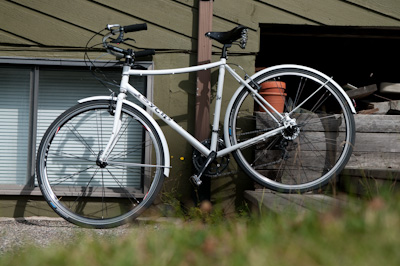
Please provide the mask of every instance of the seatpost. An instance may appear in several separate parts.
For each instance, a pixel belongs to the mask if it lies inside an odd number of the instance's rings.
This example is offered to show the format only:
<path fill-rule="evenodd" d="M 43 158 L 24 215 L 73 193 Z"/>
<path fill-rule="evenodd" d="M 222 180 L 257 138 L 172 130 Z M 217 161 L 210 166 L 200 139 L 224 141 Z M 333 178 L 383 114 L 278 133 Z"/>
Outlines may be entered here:
<path fill-rule="evenodd" d="M 231 47 L 233 45 L 229 44 L 224 44 L 222 51 L 222 53 L 221 58 L 225 58 L 226 60 L 227 56 L 227 49 Z"/>

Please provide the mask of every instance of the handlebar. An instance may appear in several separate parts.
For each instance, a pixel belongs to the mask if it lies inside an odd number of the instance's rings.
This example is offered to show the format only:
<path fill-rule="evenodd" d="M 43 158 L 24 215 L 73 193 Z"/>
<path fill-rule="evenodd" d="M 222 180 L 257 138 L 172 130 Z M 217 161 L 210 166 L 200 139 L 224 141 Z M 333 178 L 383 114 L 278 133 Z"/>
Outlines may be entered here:
<path fill-rule="evenodd" d="M 111 43 L 122 43 L 128 39 L 124 39 L 124 33 L 140 31 L 147 30 L 147 23 L 141 24 L 134 24 L 125 26 L 121 26 L 118 24 L 108 24 L 106 28 L 111 32 L 103 37 L 103 46 L 110 54 L 114 55 L 118 58 L 128 57 L 133 58 L 143 57 L 156 54 L 154 49 L 146 49 L 142 51 L 138 51 L 136 52 L 131 49 L 125 49 L 117 47 L 111 44 L 107 41 L 110 37 L 114 35 L 119 34 L 117 38 L 111 41 Z"/>
<path fill-rule="evenodd" d="M 135 57 L 143 57 L 153 55 L 155 55 L 155 50 L 153 49 L 144 49 L 146 50 L 134 52 Z"/>
<path fill-rule="evenodd" d="M 136 24 L 125 26 L 122 27 L 124 32 L 126 33 L 129 32 L 133 32 L 138 31 L 147 30 L 147 24 L 145 23 L 141 24 Z"/>
<path fill-rule="evenodd" d="M 126 50 L 115 46 L 109 43 L 121 43 L 129 39 L 124 39 L 124 33 L 140 31 L 147 30 L 147 26 L 146 22 L 141 24 L 134 24 L 125 26 L 121 26 L 118 24 L 108 24 L 106 29 L 107 29 L 111 32 L 103 37 L 103 45 L 109 53 L 114 55 L 118 58 L 125 58 L 131 61 L 135 58 L 147 56 L 156 54 L 154 49 L 148 49 L 141 51 L 134 52 L 133 50 L 129 49 Z M 230 31 L 226 32 L 209 32 L 205 35 L 218 41 L 224 45 L 224 50 L 227 44 L 237 43 L 243 50 L 245 47 L 248 39 L 247 32 L 247 27 L 240 25 Z M 117 34 L 120 34 L 117 38 L 107 42 L 110 37 Z"/>

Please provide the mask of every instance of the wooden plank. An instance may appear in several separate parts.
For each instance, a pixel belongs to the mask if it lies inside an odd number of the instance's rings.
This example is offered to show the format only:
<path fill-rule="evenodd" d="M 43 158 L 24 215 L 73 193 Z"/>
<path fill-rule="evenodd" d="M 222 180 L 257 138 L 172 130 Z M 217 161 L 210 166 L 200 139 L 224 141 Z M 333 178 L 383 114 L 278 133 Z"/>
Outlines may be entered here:
<path fill-rule="evenodd" d="M 28 45 L 36 45 L 36 43 L 11 34 L 0 30 L 0 39 L 2 44 L 9 43 L 9 44 Z"/>
<path fill-rule="evenodd" d="M 395 101 L 377 102 L 368 102 L 374 107 L 372 108 L 376 108 L 379 110 L 375 113 L 378 114 L 384 115 L 390 110 L 400 110 L 400 100 L 393 100 Z"/>
<path fill-rule="evenodd" d="M 356 141 L 354 151 L 365 152 L 374 152 L 379 153 L 377 152 L 388 153 L 395 153 L 400 154 L 400 133 L 384 133 L 386 134 L 378 133 L 370 133 L 356 132 Z"/>
<path fill-rule="evenodd" d="M 84 47 L 89 38 L 108 24 L 116 24 L 127 25 L 147 22 L 135 15 L 140 14 L 140 10 L 136 8 L 136 12 L 132 14 L 126 14 L 114 9 L 95 2 L 78 0 L 64 1 L 40 0 L 36 1 L 16 0 L 15 1 L 27 7 L 11 6 L 14 11 L 21 12 L 25 10 L 41 20 L 46 20 L 45 25 L 41 26 L 34 20 L 23 26 L 28 32 L 32 30 L 37 30 L 45 28 L 48 33 L 48 28 L 56 30 L 61 34 L 72 32 L 68 35 L 69 41 L 79 46 Z M 169 49 L 177 49 L 192 50 L 192 43 L 190 38 L 179 33 L 167 30 L 149 21 L 148 31 L 144 31 L 132 33 L 126 36 L 136 39 L 136 43 L 133 43 L 133 47 L 140 48 Z M 48 35 L 40 38 L 46 45 L 66 45 L 63 38 L 53 38 L 54 35 Z M 152 18 L 152 14 L 147 14 L 147 18 Z M 48 27 L 48 25 L 55 25 L 52 27 Z M 17 27 L 22 27 L 19 23 Z M 46 34 L 42 32 L 40 36 Z M 86 36 L 81 33 L 85 32 Z M 24 32 L 21 36 L 25 36 Z M 56 17 L 57 19 L 49 17 Z M 42 15 L 46 14 L 50 16 Z M 50 42 L 56 42 L 55 44 Z"/>
<path fill-rule="evenodd" d="M 109 1 L 105 0 L 96 0 L 94 1 L 110 7 L 119 11 L 122 13 L 131 14 L 135 17 L 146 20 L 150 23 L 158 25 L 171 31 L 180 33 L 188 37 L 194 36 L 194 31 L 193 24 L 197 24 L 197 17 L 198 10 L 193 8 L 188 7 L 169 0 L 158 0 L 136 1 L 134 3 L 130 0 Z"/>
<path fill-rule="evenodd" d="M 318 0 L 260 0 L 263 4 L 274 6 L 292 14 L 294 14 L 319 24 L 324 25 L 334 25 L 357 26 L 399 26 L 400 22 L 396 19 L 381 15 L 348 3 L 346 1 L 330 0 L 326 0 L 322 1 Z"/>
<path fill-rule="evenodd" d="M 68 22 L 73 28 L 73 25 L 80 26 L 85 29 L 97 32 L 103 28 L 104 28 L 107 23 L 100 23 L 105 18 L 117 15 L 114 11 L 92 3 L 88 1 L 80 0 L 59 1 L 45 0 L 37 0 L 33 1 L 25 0 L 12 0 L 13 3 L 20 4 L 14 6 L 15 10 L 28 10 L 42 17 L 46 17 L 47 16 L 55 18 L 55 20 Z"/>
<path fill-rule="evenodd" d="M 289 24 L 310 24 L 314 25 L 315 23 L 303 18 L 287 12 L 285 12 L 280 9 L 254 1 L 224 0 L 214 2 L 214 6 L 213 31 L 225 31 L 229 30 L 235 26 L 241 24 L 250 27 L 249 34 L 248 43 L 245 50 L 240 49 L 238 46 L 233 46 L 230 51 L 237 53 L 259 52 L 260 37 L 259 34 L 259 23 Z M 213 52 L 219 52 L 220 50 L 214 47 Z M 218 47 L 219 45 L 214 42 L 213 44 Z"/>
<path fill-rule="evenodd" d="M 191 0 L 175 0 L 173 1 L 178 2 L 184 5 L 195 8 L 197 9 L 198 5 L 197 7 L 197 2 L 199 1 Z"/>
<path fill-rule="evenodd" d="M 359 133 L 356 137 L 356 143 L 349 161 L 345 167 L 347 168 L 370 169 L 387 169 L 400 170 L 399 158 L 400 150 L 400 134 L 383 134 Z M 288 163 L 292 162 L 294 170 L 299 163 L 310 168 L 314 167 L 321 167 L 325 162 L 327 156 L 324 145 L 316 143 L 312 148 L 314 149 L 318 149 L 319 153 L 318 154 L 313 151 L 308 151 L 310 147 L 305 145 L 301 145 L 300 151 L 290 154 L 293 156 L 288 159 Z M 275 165 L 269 165 L 269 163 L 280 160 L 283 151 L 277 150 L 270 150 L 268 151 L 256 151 L 257 165 L 264 165 L 266 166 L 259 169 L 273 169 L 279 167 L 279 164 Z"/>
<path fill-rule="evenodd" d="M 345 0 L 347 1 L 368 9 L 373 10 L 380 13 L 400 19 L 400 1 L 396 0 Z"/>
<path fill-rule="evenodd" d="M 366 86 L 355 89 L 350 90 L 346 91 L 347 95 L 352 99 L 358 99 L 363 98 L 373 93 L 378 90 L 378 89 L 375 83 L 372 85 Z"/>
<path fill-rule="evenodd" d="M 341 119 L 341 115 L 337 114 L 328 114 L 320 115 L 308 113 L 294 113 L 293 116 L 296 120 L 298 124 L 304 124 L 301 129 L 304 131 L 310 132 L 327 131 L 327 128 L 331 128 L 332 131 L 338 131 L 343 132 L 344 130 L 343 119 Z M 256 126 L 257 129 L 270 128 L 276 126 L 276 122 L 272 119 L 268 113 L 264 112 L 255 112 L 257 121 Z"/>
<path fill-rule="evenodd" d="M 392 115 L 361 115 L 355 114 L 354 116 L 356 128 L 356 132 L 371 133 L 400 133 L 400 116 Z M 300 114 L 295 114 L 294 118 L 296 118 L 299 124 L 302 121 L 308 121 L 307 127 L 306 131 L 323 131 L 322 122 L 320 117 L 314 114 L 309 114 L 304 113 Z M 276 124 L 268 114 L 263 112 L 255 112 L 257 121 L 256 128 L 260 129 L 272 127 Z M 339 131 L 343 131 L 344 128 L 342 124 L 339 127 Z M 334 121 L 328 121 L 328 123 L 334 123 Z"/>
<path fill-rule="evenodd" d="M 303 213 L 314 212 L 323 213 L 332 210 L 332 208 L 340 207 L 342 208 L 348 205 L 347 201 L 320 194 L 285 194 L 279 193 L 266 189 L 258 189 L 254 191 L 248 190 L 244 192 L 245 199 L 249 201 L 253 206 L 253 210 L 263 213 L 263 210 L 271 211 L 275 213 L 283 213 L 290 212 Z"/>
<path fill-rule="evenodd" d="M 86 42 L 93 34 L 78 28 L 72 28 L 69 24 L 50 17 L 44 16 L 38 13 L 28 9 L 19 7 L 14 4 L 7 2 L 0 2 L 0 27 L 5 30 L 16 34 L 37 43 L 44 45 L 66 46 L 77 47 L 84 47 Z"/>
<path fill-rule="evenodd" d="M 359 115 L 354 115 L 357 133 L 361 132 L 368 133 L 366 132 L 381 133 L 400 133 L 400 116 L 392 115 Z"/>
<path fill-rule="evenodd" d="M 254 19 L 253 15 L 255 11 L 255 6 L 254 2 L 250 1 L 236 0 L 219 0 L 214 3 L 214 15 L 218 17 L 222 18 L 236 24 L 241 24 L 251 28 L 251 29 L 256 30 L 258 29 L 258 22 Z"/>
<path fill-rule="evenodd" d="M 365 152 L 353 151 L 352 155 L 349 161 L 345 167 L 347 168 L 368 169 L 381 169 L 382 171 L 389 170 L 395 170 L 400 171 L 399 160 L 399 154 L 395 153 L 371 152 L 372 151 Z"/>
<path fill-rule="evenodd" d="M 379 169 L 354 169 L 350 168 L 343 171 L 338 181 L 338 185 L 340 190 L 344 192 L 349 192 L 354 195 L 354 194 L 363 195 L 374 195 L 383 191 L 400 192 L 400 170 L 394 170 L 389 169 L 385 170 Z"/>
<path fill-rule="evenodd" d="M 316 24 L 306 19 L 284 11 L 278 8 L 261 3 L 257 1 L 245 0 L 247 1 L 235 0 L 220 0 L 218 1 L 214 1 L 214 24 L 218 24 L 217 20 L 224 21 L 233 25 L 241 24 L 249 27 L 254 31 L 258 31 L 259 23 L 282 23 L 287 24 L 289 20 L 291 24 Z M 196 1 L 192 0 L 175 0 L 175 1 L 185 5 L 197 8 Z M 223 27 L 215 26 L 214 30 L 227 30 Z"/>
<path fill-rule="evenodd" d="M 388 169 L 395 170 L 400 170 L 399 161 L 399 153 L 382 152 L 360 151 L 355 150 L 352 154 L 349 161 L 344 168 L 371 169 L 380 169 L 384 170 Z M 286 163 L 292 163 L 291 169 L 296 170 L 297 168 L 296 166 L 301 164 L 303 167 L 307 167 L 311 169 L 314 167 L 322 167 L 324 164 L 326 155 L 323 154 L 318 158 L 315 153 L 303 152 L 295 158 L 290 158 Z M 265 157 L 257 160 L 256 164 L 260 171 L 263 169 L 278 169 L 280 166 L 279 162 L 271 166 L 270 163 L 277 161 L 281 158 L 281 154 L 278 150 L 274 152 L 269 152 L 264 154 Z M 256 156 L 260 156 L 260 153 L 257 153 Z M 262 167 L 257 165 L 266 165 Z"/>
<path fill-rule="evenodd" d="M 348 204 L 344 200 L 340 200 L 326 195 L 320 194 L 288 194 L 276 193 L 277 196 L 287 199 L 287 200 L 304 207 L 313 211 L 320 212 L 324 212 L 333 207 L 339 206 L 344 207 Z"/>
<path fill-rule="evenodd" d="M 340 179 L 344 176 L 351 178 L 356 176 L 361 177 L 372 178 L 377 179 L 390 180 L 395 181 L 400 180 L 400 171 L 397 169 L 392 169 L 390 168 L 385 170 L 381 169 L 372 169 L 364 169 L 347 167 L 342 171 Z"/>
<path fill-rule="evenodd" d="M 352 154 L 349 161 L 345 167 L 347 169 L 379 169 L 383 172 L 388 170 L 400 172 L 399 156 L 400 152 L 400 116 L 378 115 L 355 115 L 357 129 L 356 140 Z M 291 163 L 294 170 L 300 161 L 303 166 L 307 166 L 310 169 L 323 166 L 328 156 L 325 152 L 326 148 L 324 142 L 320 143 L 316 140 L 324 138 L 325 132 L 320 132 L 316 129 L 322 130 L 322 126 L 320 125 L 308 132 L 302 130 L 298 139 L 299 143 L 299 149 L 296 153 L 292 153 L 287 163 Z M 263 151 L 256 151 L 257 165 L 261 165 L 260 170 L 263 174 L 273 176 L 278 168 L 280 164 L 270 165 L 267 164 L 271 162 L 278 161 L 281 157 L 283 153 L 279 150 L 271 150 L 267 152 Z M 307 171 L 307 174 L 297 176 L 300 180 L 320 174 L 312 171 Z M 339 146 L 344 135 L 341 133 L 336 136 L 338 149 L 340 150 Z M 267 116 L 262 113 L 258 115 L 258 121 Z M 312 142 L 313 146 L 309 146 L 308 143 L 302 140 L 308 140 Z M 263 119 L 263 123 L 257 121 L 258 124 L 264 125 L 267 119 Z M 261 149 L 263 144 L 259 144 L 256 148 Z M 320 151 L 318 155 L 312 150 L 316 150 Z M 290 182 L 290 180 L 286 180 L 283 182 Z M 306 114 L 312 117 L 313 115 Z"/>
<path fill-rule="evenodd" d="M 266 4 L 259 1 L 221 0 L 215 2 L 215 15 L 220 16 L 231 21 L 235 21 L 250 27 L 253 29 L 257 29 L 260 23 L 289 24 L 316 24 L 311 21 L 286 11 L 280 8 L 277 8 L 271 5 Z"/>
<path fill-rule="evenodd" d="M 291 204 L 291 202 L 284 198 L 278 197 L 274 194 L 266 190 L 266 192 L 245 191 L 244 194 L 245 199 L 249 201 L 252 205 L 252 209 L 262 214 L 264 210 L 271 211 L 275 213 L 296 212 L 300 213 L 304 213 L 309 212 L 309 210 L 300 205 L 296 204 Z"/>

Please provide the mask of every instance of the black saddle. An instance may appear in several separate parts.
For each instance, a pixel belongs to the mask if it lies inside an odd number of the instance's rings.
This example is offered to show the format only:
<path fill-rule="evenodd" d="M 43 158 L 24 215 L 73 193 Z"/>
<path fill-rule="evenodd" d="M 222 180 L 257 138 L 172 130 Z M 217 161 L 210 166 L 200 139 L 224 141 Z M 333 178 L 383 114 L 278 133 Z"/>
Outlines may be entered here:
<path fill-rule="evenodd" d="M 247 27 L 243 26 L 244 25 L 240 25 L 229 31 L 225 32 L 208 32 L 204 35 L 219 42 L 224 45 L 230 45 L 234 42 L 242 38 L 243 40 L 243 38 L 247 39 L 247 34 L 246 36 L 247 31 Z"/>

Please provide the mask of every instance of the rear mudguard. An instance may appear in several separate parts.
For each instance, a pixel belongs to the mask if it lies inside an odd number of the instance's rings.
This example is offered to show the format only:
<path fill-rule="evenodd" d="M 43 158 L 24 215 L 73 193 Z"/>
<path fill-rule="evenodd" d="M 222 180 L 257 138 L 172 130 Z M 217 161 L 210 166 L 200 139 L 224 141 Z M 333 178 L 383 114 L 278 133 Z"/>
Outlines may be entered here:
<path fill-rule="evenodd" d="M 163 149 L 164 155 L 164 163 L 165 165 L 164 170 L 164 174 L 167 178 L 168 177 L 170 172 L 170 155 L 168 145 L 165 136 L 157 123 L 151 115 L 141 108 L 135 104 L 127 100 L 123 100 L 123 103 L 128 105 L 132 107 L 138 111 L 142 114 L 149 120 L 156 130 L 160 138 Z M 93 96 L 95 97 L 90 97 L 79 100 L 78 102 L 81 103 L 92 101 L 101 100 L 112 100 L 111 96 Z M 118 97 L 114 97 L 113 99 L 116 101 Z"/>

